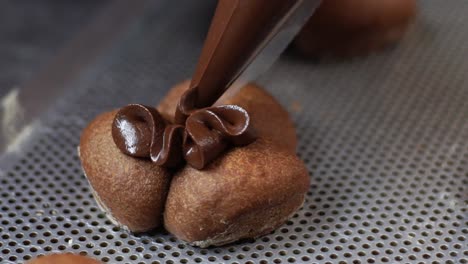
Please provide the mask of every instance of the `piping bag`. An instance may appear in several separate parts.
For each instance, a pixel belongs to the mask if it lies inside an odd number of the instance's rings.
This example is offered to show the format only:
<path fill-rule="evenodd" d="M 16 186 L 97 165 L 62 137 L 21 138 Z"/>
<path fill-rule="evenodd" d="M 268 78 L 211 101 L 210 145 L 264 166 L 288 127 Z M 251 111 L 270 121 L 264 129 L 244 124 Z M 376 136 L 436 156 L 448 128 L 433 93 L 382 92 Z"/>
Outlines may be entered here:
<path fill-rule="evenodd" d="M 320 0 L 219 0 L 214 16 L 189 88 L 180 99 L 175 116 L 176 123 L 183 124 L 190 113 L 198 109 L 214 105 L 225 98 L 233 95 L 248 82 L 255 79 L 273 64 L 311 16 L 320 3 Z"/>

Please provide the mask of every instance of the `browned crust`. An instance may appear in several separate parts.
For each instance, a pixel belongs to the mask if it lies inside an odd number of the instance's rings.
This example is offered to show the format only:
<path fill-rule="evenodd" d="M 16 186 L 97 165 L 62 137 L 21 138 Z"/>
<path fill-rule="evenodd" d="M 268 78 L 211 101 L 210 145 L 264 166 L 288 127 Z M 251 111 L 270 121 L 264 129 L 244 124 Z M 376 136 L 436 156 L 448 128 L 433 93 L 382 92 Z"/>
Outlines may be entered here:
<path fill-rule="evenodd" d="M 110 210 L 113 218 L 131 231 L 136 232 L 148 231 L 161 225 L 162 213 L 171 177 L 167 170 L 156 165 L 149 160 L 134 158 L 121 153 L 114 143 L 111 134 L 111 125 L 116 111 L 101 114 L 85 128 L 82 134 L 80 144 L 80 155 L 83 169 L 92 187 L 97 194 L 104 208 Z"/>
<path fill-rule="evenodd" d="M 238 93 L 224 102 L 224 104 L 232 104 L 242 106 L 250 115 L 252 124 L 261 138 L 269 139 L 279 146 L 294 152 L 296 151 L 297 141 L 296 131 L 293 123 L 288 113 L 275 98 L 262 88 L 255 84 L 251 83 L 242 88 Z M 188 80 L 174 86 L 161 101 L 157 108 L 164 118 L 172 122 L 178 101 L 180 97 L 189 87 L 190 81 Z"/>
<path fill-rule="evenodd" d="M 70 253 L 67 253 L 63 254 L 54 254 L 37 258 L 29 261 L 28 260 L 27 264 L 100 264 L 101 262 L 91 258 L 83 256 L 71 254 Z"/>
<path fill-rule="evenodd" d="M 211 246 L 219 246 L 234 242 L 242 239 L 255 238 L 268 234 L 282 225 L 301 207 L 304 201 L 304 195 L 295 195 L 281 204 L 274 206 L 262 208 L 245 213 L 232 221 L 223 232 L 219 233 L 204 240 L 191 242 L 191 244 L 204 248 Z"/>
<path fill-rule="evenodd" d="M 189 242 L 194 242 L 199 246 L 218 245 L 248 237 L 255 237 L 270 231 L 286 220 L 289 215 L 299 208 L 309 187 L 310 181 L 307 170 L 301 160 L 291 153 L 280 148 L 268 141 L 261 139 L 248 146 L 241 148 L 236 148 L 212 163 L 203 171 L 199 171 L 188 166 L 174 176 L 169 192 L 164 215 L 165 227 L 178 237 Z"/>

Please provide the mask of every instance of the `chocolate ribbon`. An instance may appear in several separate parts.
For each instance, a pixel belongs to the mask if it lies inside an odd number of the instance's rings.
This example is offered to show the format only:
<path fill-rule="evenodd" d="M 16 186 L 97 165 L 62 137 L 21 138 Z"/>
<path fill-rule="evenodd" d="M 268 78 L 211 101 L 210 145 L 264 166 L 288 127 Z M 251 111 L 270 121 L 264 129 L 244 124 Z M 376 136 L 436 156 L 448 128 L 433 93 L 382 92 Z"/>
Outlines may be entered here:
<path fill-rule="evenodd" d="M 249 144 L 255 140 L 255 135 L 251 126 L 250 118 L 246 110 L 236 105 L 224 105 L 205 108 L 194 111 L 188 116 L 185 122 L 185 126 L 167 123 L 155 108 L 137 104 L 131 104 L 119 110 L 114 119 L 112 126 L 112 134 L 114 142 L 123 153 L 134 157 L 149 158 L 158 165 L 168 167 L 178 167 L 185 159 L 193 168 L 201 169 L 220 155 L 229 145 L 240 146 Z"/>

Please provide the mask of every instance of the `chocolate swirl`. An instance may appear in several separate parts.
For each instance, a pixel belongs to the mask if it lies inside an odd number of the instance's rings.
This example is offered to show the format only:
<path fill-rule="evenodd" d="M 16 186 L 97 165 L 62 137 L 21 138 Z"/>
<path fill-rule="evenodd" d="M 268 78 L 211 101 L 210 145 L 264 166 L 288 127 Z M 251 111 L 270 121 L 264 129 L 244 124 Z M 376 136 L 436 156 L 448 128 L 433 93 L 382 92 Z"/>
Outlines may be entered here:
<path fill-rule="evenodd" d="M 114 119 L 112 126 L 112 135 L 115 143 L 122 152 L 133 157 L 149 158 L 158 165 L 168 167 L 177 167 L 185 159 L 193 168 L 201 169 L 221 154 L 229 145 L 240 146 L 247 145 L 255 140 L 255 135 L 253 131 L 248 113 L 241 107 L 234 105 L 227 105 L 204 108 L 192 112 L 185 121 L 185 126 L 168 124 L 155 108 L 137 104 L 131 104 L 119 110 Z"/>
<path fill-rule="evenodd" d="M 201 109 L 194 112 L 186 119 L 186 136 L 184 140 L 184 153 L 186 161 L 195 168 L 200 169 L 220 155 L 227 147 L 229 143 L 238 146 L 246 145 L 255 140 L 255 136 L 251 127 L 250 118 L 245 109 L 235 105 L 224 105 Z"/>
<path fill-rule="evenodd" d="M 167 125 L 163 118 L 156 109 L 146 106 L 138 104 L 131 104 L 119 110 L 114 119 L 112 126 L 112 136 L 114 141 L 117 146 L 123 153 L 134 157 L 145 158 L 149 157 L 154 162 L 158 165 L 168 167 L 176 167 L 182 162 L 182 138 L 184 131 L 183 126 L 173 125 Z"/>

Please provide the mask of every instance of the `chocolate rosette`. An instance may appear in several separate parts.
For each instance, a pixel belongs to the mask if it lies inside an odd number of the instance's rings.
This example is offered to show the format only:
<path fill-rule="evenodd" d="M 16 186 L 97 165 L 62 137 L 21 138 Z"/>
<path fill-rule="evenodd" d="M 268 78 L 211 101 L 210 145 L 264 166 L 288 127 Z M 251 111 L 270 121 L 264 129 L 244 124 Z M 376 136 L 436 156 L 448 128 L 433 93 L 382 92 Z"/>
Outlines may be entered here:
<path fill-rule="evenodd" d="M 156 109 L 151 107 L 139 104 L 131 104 L 124 107 L 117 112 L 112 125 L 112 136 L 114 141 L 117 146 L 123 153 L 134 157 L 145 158 L 149 158 L 159 166 L 172 167 L 176 167 L 182 163 L 182 139 L 184 132 L 184 127 L 177 125 L 168 125 Z"/>
<path fill-rule="evenodd" d="M 117 147 L 125 154 L 138 158 L 149 158 L 159 166 L 170 167 L 177 167 L 185 160 L 196 169 L 201 169 L 220 155 L 230 146 L 246 146 L 255 140 L 255 134 L 252 128 L 249 115 L 245 109 L 235 105 L 226 105 L 204 108 L 192 112 L 185 121 L 185 126 L 167 123 L 155 108 L 139 104 L 130 104 L 119 110 L 114 119 L 112 126 L 112 137 Z"/>

